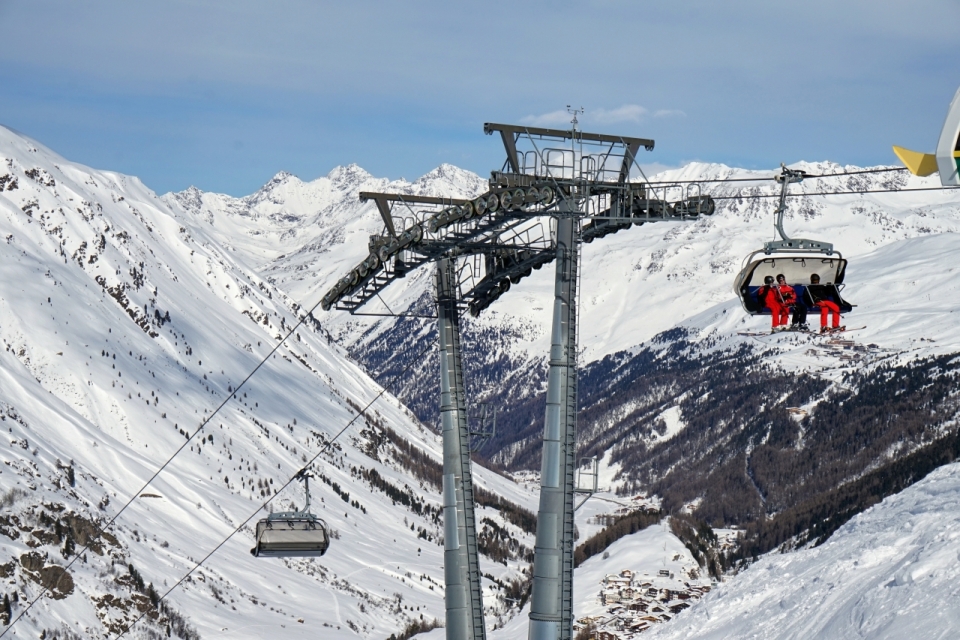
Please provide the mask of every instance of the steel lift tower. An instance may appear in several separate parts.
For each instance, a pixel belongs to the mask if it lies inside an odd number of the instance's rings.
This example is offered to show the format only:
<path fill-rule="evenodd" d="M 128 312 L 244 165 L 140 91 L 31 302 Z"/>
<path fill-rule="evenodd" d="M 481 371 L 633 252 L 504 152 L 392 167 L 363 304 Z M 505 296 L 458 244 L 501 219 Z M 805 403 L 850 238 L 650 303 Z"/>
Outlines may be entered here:
<path fill-rule="evenodd" d="M 572 607 L 575 471 L 576 467 L 577 367 L 577 310 L 576 303 L 579 260 L 580 223 L 576 201 L 564 200 L 557 217 L 557 254 L 549 368 L 541 468 L 541 485 L 536 535 L 529 635 L 530 640 L 552 640 L 569 637 L 562 629 L 569 627 L 572 633 Z"/>
<path fill-rule="evenodd" d="M 446 632 L 448 640 L 485 640 L 480 572 L 478 558 L 471 460 L 471 440 L 489 435 L 469 430 L 460 341 L 460 316 L 466 306 L 462 292 L 464 287 L 488 291 L 502 280 L 528 269 L 538 267 L 553 259 L 553 252 L 540 224 L 526 220 L 506 221 L 488 210 L 490 196 L 469 200 L 377 193 L 361 193 L 361 200 L 375 202 L 384 220 L 385 234 L 371 237 L 368 257 L 335 285 L 320 303 L 327 310 L 334 304 L 355 314 L 391 283 L 429 261 L 436 264 L 435 285 L 437 317 L 443 462 L 442 499 L 444 523 L 444 553 Z M 469 220 L 477 216 L 477 208 L 486 218 L 437 229 L 440 216 L 467 215 Z M 484 271 L 484 260 L 503 278 L 493 280 L 476 275 Z M 499 209 L 499 198 L 494 196 L 493 210 Z"/>
<path fill-rule="evenodd" d="M 481 640 L 485 637 L 479 564 L 478 560 L 467 412 L 460 346 L 460 314 L 458 306 L 458 282 L 455 258 L 442 258 L 437 262 L 436 283 L 439 346 L 443 458 L 442 501 L 444 517 L 444 559 L 447 638 Z"/>
<path fill-rule="evenodd" d="M 320 305 L 325 311 L 335 307 L 356 314 L 392 282 L 429 261 L 437 264 L 436 291 L 439 341 L 443 451 L 443 490 L 447 640 L 482 640 L 485 636 L 476 538 L 470 454 L 473 433 L 469 431 L 460 350 L 460 314 L 463 309 L 476 316 L 534 270 L 556 260 L 555 291 L 541 479 L 529 629 L 529 640 L 569 640 L 572 636 L 573 610 L 572 606 L 576 456 L 577 372 L 577 298 L 580 244 L 635 225 L 667 220 L 689 220 L 714 213 L 712 198 L 700 194 L 698 185 L 654 185 L 629 180 L 640 146 L 652 151 L 653 140 L 577 131 L 575 119 L 571 131 L 487 123 L 484 133 L 500 133 L 507 158 L 501 170 L 492 172 L 487 193 L 468 200 L 383 193 L 360 193 L 361 200 L 375 202 L 384 222 L 384 233 L 370 237 L 368 256 L 328 290 Z"/>

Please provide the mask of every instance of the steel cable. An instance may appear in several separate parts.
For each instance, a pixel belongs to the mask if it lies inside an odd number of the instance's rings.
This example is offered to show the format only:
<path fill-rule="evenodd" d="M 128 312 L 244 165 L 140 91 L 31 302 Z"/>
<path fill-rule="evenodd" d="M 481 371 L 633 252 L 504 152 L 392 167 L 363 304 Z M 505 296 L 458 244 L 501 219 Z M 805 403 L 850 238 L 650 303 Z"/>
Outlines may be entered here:
<path fill-rule="evenodd" d="M 827 191 L 804 193 L 787 193 L 786 197 L 791 198 L 809 196 L 855 195 L 874 193 L 893 193 L 927 191 L 934 191 L 957 190 L 959 187 L 949 186 L 945 187 L 905 188 L 899 189 L 873 189 L 854 191 Z M 737 194 L 739 195 L 716 196 L 710 196 L 715 200 L 722 200 L 752 198 L 779 198 L 781 194 Z"/>
<path fill-rule="evenodd" d="M 433 340 L 400 372 L 396 375 L 389 385 L 382 387 L 379 393 L 366 405 L 329 441 L 296 473 L 292 476 L 261 504 L 225 538 L 199 561 L 171 587 L 158 598 L 157 604 L 162 601 L 172 592 L 176 589 L 194 572 L 198 569 L 262 510 L 277 496 L 292 483 L 296 480 L 301 472 L 309 467 L 358 419 L 381 397 L 389 390 L 416 364 L 420 362 L 420 358 L 435 345 L 437 340 Z M 127 626 L 116 638 L 122 637 L 150 612 L 149 610 L 142 613 Z"/>
<path fill-rule="evenodd" d="M 700 184 L 707 183 L 748 182 L 759 182 L 775 180 L 776 175 L 747 178 L 726 178 L 691 180 L 667 181 L 646 181 L 637 184 L 656 185 Z M 803 179 L 838 177 L 843 176 L 891 172 L 908 171 L 906 167 L 890 167 L 892 168 L 868 169 L 828 174 L 806 174 Z"/>
<path fill-rule="evenodd" d="M 303 323 L 321 303 L 317 302 L 270 351 L 229 395 L 216 408 L 211 415 L 202 421 L 200 425 L 162 465 L 155 471 L 139 490 L 133 493 L 129 500 L 101 527 L 79 551 L 75 552 L 64 568 L 60 580 L 75 563 L 105 531 L 113 525 L 119 517 L 134 501 L 164 470 L 205 427 L 253 376 Z M 43 597 L 53 588 L 59 586 L 59 581 L 51 587 L 42 585 L 41 591 L 0 634 L 0 639 Z"/>

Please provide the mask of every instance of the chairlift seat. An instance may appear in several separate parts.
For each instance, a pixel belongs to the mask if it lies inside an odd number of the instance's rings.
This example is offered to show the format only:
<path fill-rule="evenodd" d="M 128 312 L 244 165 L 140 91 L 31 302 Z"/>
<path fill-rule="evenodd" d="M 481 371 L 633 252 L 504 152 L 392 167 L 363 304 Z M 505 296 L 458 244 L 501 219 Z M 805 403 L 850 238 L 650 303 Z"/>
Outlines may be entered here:
<path fill-rule="evenodd" d="M 329 547 L 329 534 L 324 522 L 310 513 L 293 515 L 274 514 L 257 522 L 256 530 L 256 545 L 250 552 L 256 557 L 315 557 L 324 555 Z"/>
<path fill-rule="evenodd" d="M 751 315 L 770 315 L 771 312 L 757 296 L 766 276 L 784 275 L 788 284 L 794 288 L 798 299 L 806 308 L 810 312 L 818 311 L 808 290 L 811 274 L 818 274 L 821 280 L 819 297 L 826 296 L 838 304 L 842 313 L 850 313 L 854 306 L 842 298 L 841 292 L 847 261 L 838 254 L 828 255 L 813 253 L 801 255 L 765 255 L 758 257 L 755 253 L 738 275 L 735 282 L 735 289 L 744 309 Z"/>
<path fill-rule="evenodd" d="M 752 315 L 771 315 L 771 310 L 758 298 L 758 293 L 763 286 L 751 286 L 743 300 L 745 309 Z M 846 314 L 852 311 L 854 305 L 843 299 L 838 286 L 831 284 L 813 285 L 827 291 L 818 294 L 818 299 L 828 299 L 837 303 L 842 313 Z M 797 296 L 798 301 L 802 303 L 809 313 L 818 312 L 820 308 L 815 305 L 813 298 L 810 294 L 809 286 L 791 284 Z"/>

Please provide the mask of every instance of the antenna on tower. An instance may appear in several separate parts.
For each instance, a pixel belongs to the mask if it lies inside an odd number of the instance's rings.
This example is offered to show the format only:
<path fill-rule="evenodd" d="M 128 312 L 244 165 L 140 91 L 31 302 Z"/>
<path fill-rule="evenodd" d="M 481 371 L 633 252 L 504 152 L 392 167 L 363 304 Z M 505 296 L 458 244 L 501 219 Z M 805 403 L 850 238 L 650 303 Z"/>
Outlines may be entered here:
<path fill-rule="evenodd" d="M 583 107 L 575 108 L 568 104 L 566 107 L 568 113 L 572 114 L 572 118 L 571 123 L 573 132 L 577 131 L 578 120 L 577 115 L 579 114 L 583 114 L 585 111 Z"/>

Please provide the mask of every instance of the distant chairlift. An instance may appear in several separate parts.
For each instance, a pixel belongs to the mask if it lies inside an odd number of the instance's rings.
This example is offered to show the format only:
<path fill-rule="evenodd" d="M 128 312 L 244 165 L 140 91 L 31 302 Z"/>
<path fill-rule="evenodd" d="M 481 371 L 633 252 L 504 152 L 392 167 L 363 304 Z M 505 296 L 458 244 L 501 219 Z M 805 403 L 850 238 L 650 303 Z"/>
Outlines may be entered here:
<path fill-rule="evenodd" d="M 739 297 L 745 311 L 751 315 L 769 315 L 770 311 L 758 297 L 757 292 L 763 286 L 765 277 L 783 274 L 788 284 L 796 290 L 797 297 L 813 312 L 815 300 L 830 299 L 837 303 L 842 313 L 850 313 L 854 306 L 842 298 L 841 293 L 847 262 L 831 243 L 801 238 L 790 238 L 783 229 L 783 217 L 785 209 L 785 200 L 789 184 L 801 182 L 806 175 L 804 171 L 789 169 L 781 164 L 781 173 L 775 178 L 782 185 L 778 208 L 775 212 L 775 227 L 781 239 L 764 243 L 764 247 L 748 255 L 744 261 L 745 265 L 736 277 L 733 290 Z M 811 285 L 811 277 L 814 273 L 820 276 L 820 285 Z"/>
<path fill-rule="evenodd" d="M 271 514 L 257 523 L 256 530 L 256 546 L 251 549 L 251 554 L 257 557 L 310 557 L 323 556 L 329 547 L 329 533 L 325 522 L 309 511 L 310 505 L 309 478 L 312 474 L 303 469 L 296 477 L 304 483 L 306 498 L 304 507 L 301 511 L 280 512 Z"/>

